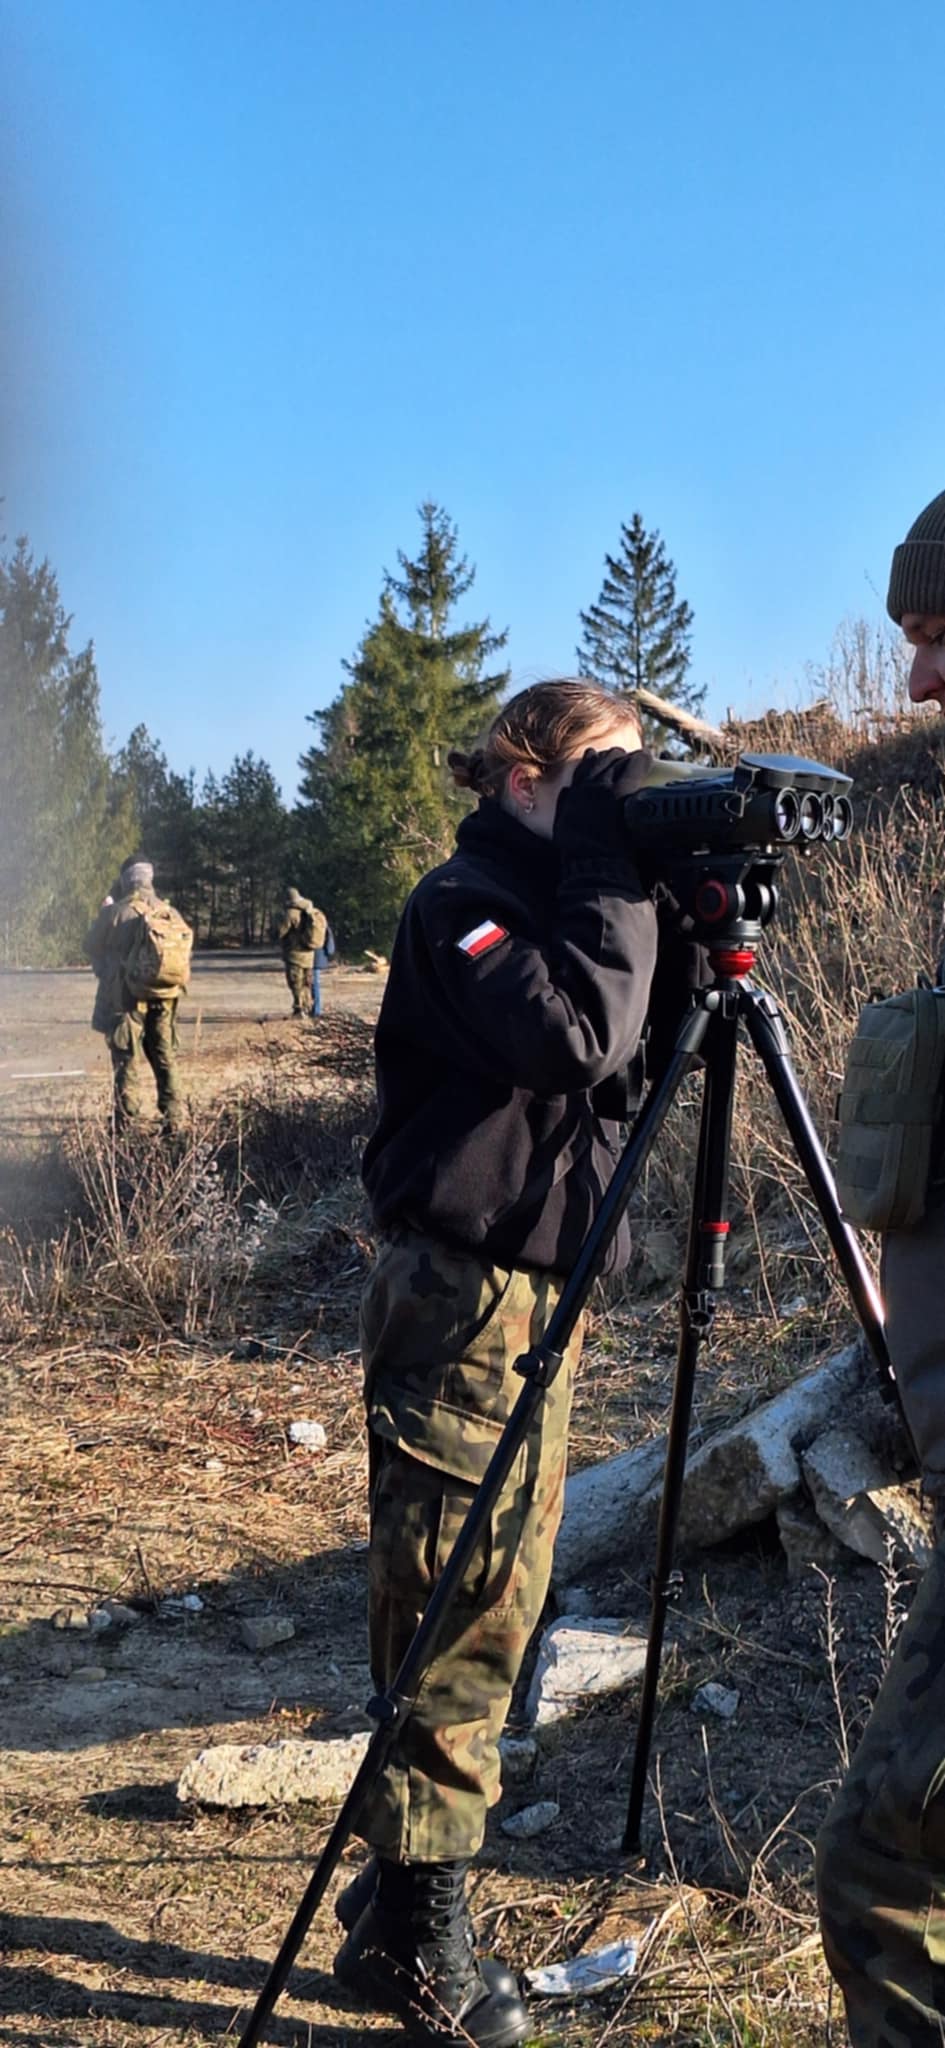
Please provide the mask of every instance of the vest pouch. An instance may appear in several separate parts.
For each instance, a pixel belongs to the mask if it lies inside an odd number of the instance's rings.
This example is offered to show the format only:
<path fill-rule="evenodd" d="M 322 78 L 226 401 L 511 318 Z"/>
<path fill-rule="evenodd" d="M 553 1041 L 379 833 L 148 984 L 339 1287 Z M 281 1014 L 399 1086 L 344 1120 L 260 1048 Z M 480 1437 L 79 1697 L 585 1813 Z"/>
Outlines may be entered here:
<path fill-rule="evenodd" d="M 836 1164 L 837 1191 L 845 1218 L 857 1228 L 881 1231 L 912 1229 L 923 1217 L 941 1132 L 945 1070 L 945 988 L 920 987 L 864 1006 L 848 1054 L 838 1106 L 839 1135 Z"/>

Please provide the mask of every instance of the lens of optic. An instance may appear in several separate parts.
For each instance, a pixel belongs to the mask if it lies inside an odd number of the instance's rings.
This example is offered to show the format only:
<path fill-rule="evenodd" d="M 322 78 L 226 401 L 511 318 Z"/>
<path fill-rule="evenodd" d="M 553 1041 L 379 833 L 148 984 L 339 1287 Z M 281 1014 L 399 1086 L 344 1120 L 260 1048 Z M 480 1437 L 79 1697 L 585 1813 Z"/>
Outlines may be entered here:
<path fill-rule="evenodd" d="M 835 798 L 830 792 L 821 795 L 820 800 L 822 815 L 822 831 L 824 838 L 833 838 L 833 823 Z"/>
<path fill-rule="evenodd" d="M 819 835 L 822 827 L 822 810 L 820 798 L 813 792 L 807 792 L 800 801 L 800 832 L 803 837 L 813 839 Z"/>
<path fill-rule="evenodd" d="M 777 833 L 784 840 L 793 839 L 798 833 L 800 822 L 800 805 L 796 790 L 785 788 L 777 792 L 774 802 L 774 822 Z"/>
<path fill-rule="evenodd" d="M 835 841 L 844 839 L 848 836 L 852 829 L 854 817 L 852 800 L 844 795 L 840 795 L 834 801 L 834 806 L 832 822 L 832 836 Z"/>

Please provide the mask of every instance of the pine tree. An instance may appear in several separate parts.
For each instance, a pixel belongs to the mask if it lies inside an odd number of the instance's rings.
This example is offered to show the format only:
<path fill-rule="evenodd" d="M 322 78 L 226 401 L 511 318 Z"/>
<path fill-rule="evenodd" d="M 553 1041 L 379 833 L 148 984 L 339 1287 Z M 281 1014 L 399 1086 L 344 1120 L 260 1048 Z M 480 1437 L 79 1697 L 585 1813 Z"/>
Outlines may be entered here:
<path fill-rule="evenodd" d="M 287 819 L 278 786 L 269 764 L 256 758 L 251 749 L 246 755 L 236 758 L 220 784 L 218 804 L 218 842 L 224 863 L 233 875 L 243 944 L 251 945 L 264 940 L 273 921 L 285 853 Z"/>
<path fill-rule="evenodd" d="M 348 946 L 388 946 L 405 898 L 422 873 L 448 854 L 459 817 L 468 805 L 449 783 L 444 764 L 449 747 L 468 745 L 493 717 L 509 673 L 491 669 L 492 658 L 505 644 L 507 633 L 493 633 L 488 620 L 455 628 L 452 611 L 472 587 L 475 573 L 459 551 L 457 530 L 443 510 L 429 501 L 421 506 L 422 541 L 416 559 L 398 553 L 400 575 L 385 574 L 378 616 L 366 632 L 354 661 L 344 664 L 349 678 L 331 707 L 312 716 L 320 741 L 302 757 L 302 801 L 298 815 L 299 845 L 305 865 L 303 887 L 320 902 Z"/>
<path fill-rule="evenodd" d="M 69 648 L 70 621 L 61 604 L 56 578 L 48 562 L 36 563 L 24 538 L 19 540 L 11 557 L 0 560 L 0 959 L 45 962 L 80 959 L 85 931 L 122 858 L 134 844 L 136 823 L 132 789 L 108 755 L 101 730 L 99 686 L 91 644 L 74 655 Z"/>
<path fill-rule="evenodd" d="M 583 632 L 577 655 L 580 674 L 593 677 L 617 691 L 629 693 L 645 688 L 696 714 L 704 702 L 705 690 L 687 682 L 693 614 L 687 602 L 676 599 L 675 566 L 668 558 L 659 531 L 647 532 L 638 512 L 634 514 L 629 525 L 622 525 L 620 555 L 605 557 L 606 572 L 598 601 L 580 616 Z"/>

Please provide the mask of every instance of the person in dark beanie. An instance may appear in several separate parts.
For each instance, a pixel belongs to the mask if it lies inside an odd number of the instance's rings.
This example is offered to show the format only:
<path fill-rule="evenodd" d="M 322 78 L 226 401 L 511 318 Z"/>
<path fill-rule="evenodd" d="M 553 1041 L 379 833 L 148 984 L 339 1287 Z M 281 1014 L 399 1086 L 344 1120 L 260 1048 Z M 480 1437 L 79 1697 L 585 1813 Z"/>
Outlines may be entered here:
<path fill-rule="evenodd" d="M 155 893 L 153 864 L 139 856 L 126 861 L 87 934 L 86 950 L 98 980 L 91 1027 L 106 1037 L 112 1061 L 116 1123 L 138 1120 L 144 1108 L 143 1073 L 146 1064 L 154 1073 L 159 1111 L 168 1132 L 178 1130 L 185 1114 L 177 1061 L 176 1015 L 179 999 L 188 984 L 192 931 L 177 911 Z"/>
<path fill-rule="evenodd" d="M 888 1232 L 883 1241 L 881 1282 L 885 1301 L 887 1341 L 904 1411 L 920 1461 L 925 1488 L 935 1504 L 939 1541 L 902 1629 L 861 1743 L 820 1832 L 817 1848 L 818 1899 L 826 1960 L 844 1995 L 850 2039 L 855 2048 L 940 2048 L 945 2038 L 945 1335 L 942 1276 L 945 1265 L 945 1185 L 930 1184 L 925 1213 L 913 1230 Z M 909 682 L 909 697 L 916 703 L 937 702 L 945 712 L 945 498 L 943 491 L 920 514 L 893 555 L 887 609 L 914 650 Z"/>

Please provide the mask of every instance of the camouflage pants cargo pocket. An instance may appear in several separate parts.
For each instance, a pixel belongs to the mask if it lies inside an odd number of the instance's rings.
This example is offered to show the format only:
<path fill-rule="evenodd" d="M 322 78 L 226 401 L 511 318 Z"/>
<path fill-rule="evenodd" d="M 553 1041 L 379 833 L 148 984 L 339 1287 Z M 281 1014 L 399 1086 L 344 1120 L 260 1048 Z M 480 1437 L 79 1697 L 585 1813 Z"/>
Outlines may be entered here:
<path fill-rule="evenodd" d="M 856 2048 L 939 2048 L 945 2040 L 945 1548 L 940 1544 L 918 1590 L 862 1740 L 819 1835 L 817 1850 L 818 1895 L 825 1952 L 831 1969 L 844 1994 L 851 2040 Z"/>
<path fill-rule="evenodd" d="M 499 1269 L 446 1250 L 413 1232 L 383 1250 L 365 1293 L 362 1315 L 371 1457 L 370 1639 L 373 1680 L 381 1688 L 392 1680 L 461 1528 L 498 1437 L 522 1386 L 513 1362 L 544 1331 L 562 1287 L 548 1274 Z M 498 1742 L 516 1679 L 546 1597 L 563 1498 L 572 1382 L 582 1334 L 578 1328 L 503 1488 L 421 1684 L 418 1699 L 372 1798 L 363 1832 L 374 1847 L 387 1855 L 424 1861 L 473 1854 L 481 1843 L 487 1810 L 500 1796 Z"/>

